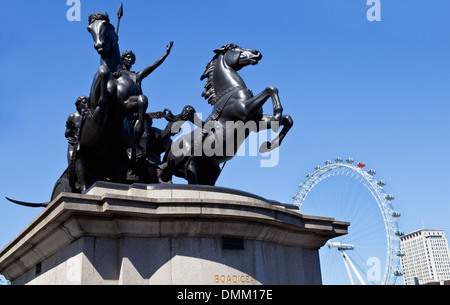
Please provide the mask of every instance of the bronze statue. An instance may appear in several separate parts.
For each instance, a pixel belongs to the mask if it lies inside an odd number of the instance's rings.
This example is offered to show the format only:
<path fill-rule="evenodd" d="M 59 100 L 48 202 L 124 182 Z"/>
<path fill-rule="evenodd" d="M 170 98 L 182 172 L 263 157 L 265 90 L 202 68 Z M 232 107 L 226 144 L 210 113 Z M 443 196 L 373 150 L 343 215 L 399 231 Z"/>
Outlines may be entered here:
<path fill-rule="evenodd" d="M 89 16 L 88 30 L 94 40 L 94 47 L 101 58 L 101 63 L 94 77 L 89 96 L 80 97 L 76 102 L 77 112 L 70 115 L 67 121 L 65 134 L 69 142 L 68 153 L 69 166 L 55 185 L 52 195 L 52 201 L 60 192 L 74 192 L 83 193 L 96 181 L 107 181 L 119 183 L 171 183 L 173 175 L 186 179 L 189 184 L 215 185 L 221 171 L 220 165 L 232 159 L 251 131 L 257 132 L 263 130 L 282 127 L 277 138 L 270 143 L 266 142 L 260 148 L 260 152 L 266 152 L 277 148 L 293 125 L 293 119 L 288 115 L 284 115 L 277 89 L 270 86 L 255 96 L 247 87 L 243 80 L 237 72 L 244 67 L 257 64 L 262 58 L 260 51 L 243 48 L 233 44 L 227 44 L 216 50 L 213 58 L 207 65 L 201 80 L 207 80 L 202 96 L 214 107 L 211 115 L 204 121 L 200 120 L 191 106 L 186 106 L 180 115 L 173 115 L 169 108 L 161 112 L 147 113 L 148 99 L 143 93 L 141 83 L 147 77 L 164 62 L 170 53 L 173 46 L 173 41 L 166 46 L 166 53 L 153 64 L 138 72 L 130 71 L 137 58 L 133 52 L 124 52 L 121 56 L 118 41 L 118 34 L 111 22 L 107 13 L 96 13 Z M 173 143 L 171 137 L 177 134 L 186 120 L 199 127 L 191 133 L 183 136 Z M 273 115 L 263 115 L 262 107 L 270 97 L 273 105 Z M 165 118 L 169 123 L 163 130 L 153 127 L 153 119 Z M 9 199 L 14 203 L 35 207 L 45 207 L 47 203 L 27 203 Z M 122 5 L 118 13 L 119 21 L 123 14 Z M 208 142 L 210 151 L 203 149 Z"/>
<path fill-rule="evenodd" d="M 200 121 L 195 113 L 195 109 L 191 106 L 185 106 L 179 115 L 173 115 L 171 111 L 166 108 L 164 112 L 148 113 L 144 133 L 139 144 L 132 149 L 128 150 L 130 159 L 129 174 L 128 172 L 127 183 L 137 182 L 146 184 L 159 183 L 171 183 L 171 180 L 162 180 L 161 174 L 165 166 L 161 156 L 167 152 L 170 148 L 172 143 L 171 137 L 179 133 L 183 124 L 188 121 L 194 124 Z M 153 122 L 153 118 L 164 118 L 169 122 L 163 130 L 152 126 Z"/>
<path fill-rule="evenodd" d="M 157 163 L 155 154 L 153 162 L 147 162 L 149 157 L 153 155 L 150 151 L 154 153 L 158 150 L 152 149 L 153 146 L 157 146 L 156 139 L 156 134 L 158 129 L 152 127 L 153 121 L 148 115 L 144 119 L 144 131 L 142 135 L 136 134 L 141 137 L 139 140 L 132 137 L 133 131 L 133 127 L 139 123 L 138 113 L 127 113 L 124 123 L 125 132 L 129 133 L 128 139 L 134 139 L 128 145 L 127 151 L 129 162 L 127 178 L 127 182 L 158 183 L 156 171 Z M 166 46 L 166 53 L 153 64 L 138 72 L 131 71 L 131 67 L 136 63 L 136 55 L 131 51 L 127 51 L 122 54 L 121 58 L 124 69 L 121 73 L 126 73 L 131 78 L 138 88 L 138 93 L 142 95 L 142 80 L 148 76 L 163 63 L 170 53 L 173 46 L 173 42 Z"/>
<path fill-rule="evenodd" d="M 83 117 L 85 117 L 89 108 L 89 97 L 85 96 L 81 96 L 76 100 L 75 104 L 77 112 L 71 114 L 68 118 L 66 122 L 66 127 L 65 136 L 68 140 L 69 144 L 68 145 L 68 150 L 67 155 L 68 163 L 70 163 L 75 150 L 77 150 L 79 135 L 81 128 Z"/>
<path fill-rule="evenodd" d="M 204 125 L 209 127 L 201 132 L 193 132 L 180 138 L 167 153 L 165 171 L 163 175 L 166 181 L 170 180 L 172 175 L 187 179 L 189 184 L 195 184 L 214 185 L 221 172 L 220 164 L 228 161 L 233 158 L 242 143 L 249 134 L 250 130 L 244 131 L 245 135 L 241 137 L 236 137 L 237 130 L 228 128 L 238 126 L 229 123 L 241 122 L 242 126 L 250 122 L 255 122 L 254 127 L 255 132 L 271 128 L 275 122 L 283 127 L 277 138 L 270 143 L 264 143 L 260 149 L 261 152 L 266 152 L 278 147 L 293 124 L 293 120 L 290 116 L 282 114 L 283 109 L 280 102 L 277 88 L 269 87 L 254 97 L 237 72 L 242 68 L 249 65 L 256 65 L 262 58 L 260 51 L 242 48 L 234 44 L 227 44 L 214 51 L 215 55 L 208 64 L 201 80 L 208 79 L 202 96 L 214 107 L 212 113 L 206 120 Z M 273 103 L 273 115 L 263 115 L 262 107 L 270 97 Z M 199 155 L 195 152 L 199 146 L 203 148 L 206 141 L 215 146 L 213 154 L 201 150 Z"/>
<path fill-rule="evenodd" d="M 152 65 L 147 67 L 141 71 L 137 72 L 130 71 L 133 64 L 134 66 L 136 59 L 136 55 L 131 51 L 127 51 L 123 53 L 121 57 L 124 69 L 125 72 L 129 74 L 130 78 L 132 78 L 139 88 L 141 88 L 141 82 L 163 63 L 170 53 L 170 52 L 174 44 L 172 40 L 169 45 L 166 46 L 166 53 Z M 142 88 L 140 91 L 142 92 Z"/>
<path fill-rule="evenodd" d="M 172 43 L 163 57 L 153 65 L 138 73 L 133 73 L 124 67 L 120 53 L 117 34 L 106 13 L 95 13 L 90 16 L 88 30 L 91 34 L 94 41 L 94 46 L 101 58 L 101 64 L 94 78 L 91 90 L 90 115 L 86 119 L 80 135 L 80 147 L 75 168 L 82 193 L 96 181 L 103 180 L 121 183 L 125 183 L 129 166 L 126 148 L 135 146 L 140 142 L 145 130 L 146 118 L 146 112 L 148 105 L 148 98 L 142 93 L 141 81 L 163 62 L 169 54 Z"/>

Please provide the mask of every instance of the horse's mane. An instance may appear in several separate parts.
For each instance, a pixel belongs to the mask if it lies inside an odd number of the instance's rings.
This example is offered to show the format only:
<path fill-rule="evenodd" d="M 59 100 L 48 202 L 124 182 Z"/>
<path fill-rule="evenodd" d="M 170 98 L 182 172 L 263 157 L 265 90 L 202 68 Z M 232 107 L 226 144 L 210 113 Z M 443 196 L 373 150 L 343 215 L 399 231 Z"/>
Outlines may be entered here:
<path fill-rule="evenodd" d="M 202 95 L 208 102 L 209 104 L 214 105 L 217 101 L 217 95 L 215 90 L 213 81 L 214 77 L 214 73 L 217 61 L 219 55 L 224 54 L 230 49 L 237 46 L 234 44 L 227 44 L 214 51 L 216 53 L 212 60 L 208 63 L 204 72 L 200 79 L 202 82 L 205 78 L 209 78 L 208 79 L 204 87 L 205 89 Z"/>
<path fill-rule="evenodd" d="M 115 27 L 111 24 L 109 16 L 106 12 L 104 13 L 96 12 L 98 13 L 91 14 L 89 17 L 89 25 L 90 25 L 96 21 L 101 20 L 103 20 L 107 22 L 109 27 L 112 28 L 113 32 L 116 33 L 115 29 Z M 116 34 L 117 39 L 118 37 L 118 35 Z"/>
<path fill-rule="evenodd" d="M 89 24 L 91 24 L 96 21 L 99 20 L 103 20 L 109 23 L 110 23 L 109 15 L 105 12 L 105 13 L 96 12 L 98 13 L 91 14 L 89 17 Z"/>

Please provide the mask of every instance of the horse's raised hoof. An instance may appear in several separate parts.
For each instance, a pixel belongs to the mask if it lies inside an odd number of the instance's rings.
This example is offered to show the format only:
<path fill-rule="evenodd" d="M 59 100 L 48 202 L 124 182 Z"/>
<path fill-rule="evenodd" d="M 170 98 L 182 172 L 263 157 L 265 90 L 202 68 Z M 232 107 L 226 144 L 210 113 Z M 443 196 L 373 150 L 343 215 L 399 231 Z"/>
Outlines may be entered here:
<path fill-rule="evenodd" d="M 259 150 L 260 154 L 270 152 L 272 150 L 272 146 L 270 142 L 264 142 L 261 146 Z"/>

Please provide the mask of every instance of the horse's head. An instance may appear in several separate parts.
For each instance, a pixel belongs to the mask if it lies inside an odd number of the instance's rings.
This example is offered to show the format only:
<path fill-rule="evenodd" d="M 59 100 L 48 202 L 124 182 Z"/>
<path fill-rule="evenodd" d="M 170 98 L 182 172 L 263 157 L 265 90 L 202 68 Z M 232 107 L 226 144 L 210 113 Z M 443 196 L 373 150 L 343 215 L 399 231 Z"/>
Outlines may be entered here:
<path fill-rule="evenodd" d="M 245 48 L 243 48 L 235 44 L 227 44 L 216 50 L 213 51 L 218 55 L 222 54 L 224 57 L 225 63 L 237 71 L 248 65 L 255 65 L 262 59 L 262 55 L 259 51 Z"/>
<path fill-rule="evenodd" d="M 118 38 L 115 32 L 114 26 L 110 22 L 109 17 L 107 13 L 94 13 L 89 18 L 89 25 L 87 29 L 91 34 L 95 43 L 94 47 L 97 51 L 103 58 L 107 58 L 111 53 L 111 51 L 118 41 Z"/>
<path fill-rule="evenodd" d="M 259 51 L 240 47 L 235 44 L 227 44 L 218 49 L 214 50 L 215 55 L 211 61 L 207 65 L 205 71 L 201 77 L 200 80 L 208 79 L 205 85 L 205 90 L 202 95 L 210 104 L 214 105 L 218 99 L 217 97 L 224 88 L 228 89 L 228 85 L 237 86 L 241 86 L 235 84 L 242 83 L 243 87 L 245 85 L 242 80 L 236 72 L 248 65 L 255 65 L 262 59 L 262 55 Z M 213 75 L 217 73 L 219 77 Z M 228 72 L 233 71 L 233 74 Z M 216 67 L 222 67 L 219 69 Z"/>

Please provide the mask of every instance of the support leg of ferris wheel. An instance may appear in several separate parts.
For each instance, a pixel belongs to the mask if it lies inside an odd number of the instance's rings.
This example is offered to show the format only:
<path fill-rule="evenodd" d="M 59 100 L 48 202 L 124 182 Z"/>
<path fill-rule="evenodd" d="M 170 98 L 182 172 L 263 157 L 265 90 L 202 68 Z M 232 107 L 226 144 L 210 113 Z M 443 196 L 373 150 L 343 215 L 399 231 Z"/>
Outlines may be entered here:
<path fill-rule="evenodd" d="M 343 259 L 346 269 L 348 276 L 352 285 L 355 285 L 355 283 L 349 267 L 349 266 L 345 257 L 345 254 L 343 250 L 341 251 L 343 258 Z"/>
<path fill-rule="evenodd" d="M 341 250 L 341 252 L 343 256 L 344 262 L 347 261 L 350 266 L 355 274 L 361 285 L 366 285 L 362 277 L 350 259 L 346 253 L 345 250 Z M 352 277 L 351 278 L 351 273 L 350 273 L 346 262 L 347 271 L 351 280 L 353 286 L 355 284 Z"/>
<path fill-rule="evenodd" d="M 328 245 L 329 248 L 336 248 L 341 252 L 346 268 L 350 281 L 352 285 L 355 285 L 355 282 L 351 273 L 350 268 L 352 269 L 357 278 L 361 284 L 362 285 L 366 285 L 362 277 L 349 257 L 345 251 L 348 250 L 353 250 L 355 246 L 351 245 L 343 244 L 339 242 L 329 242 Z"/>

